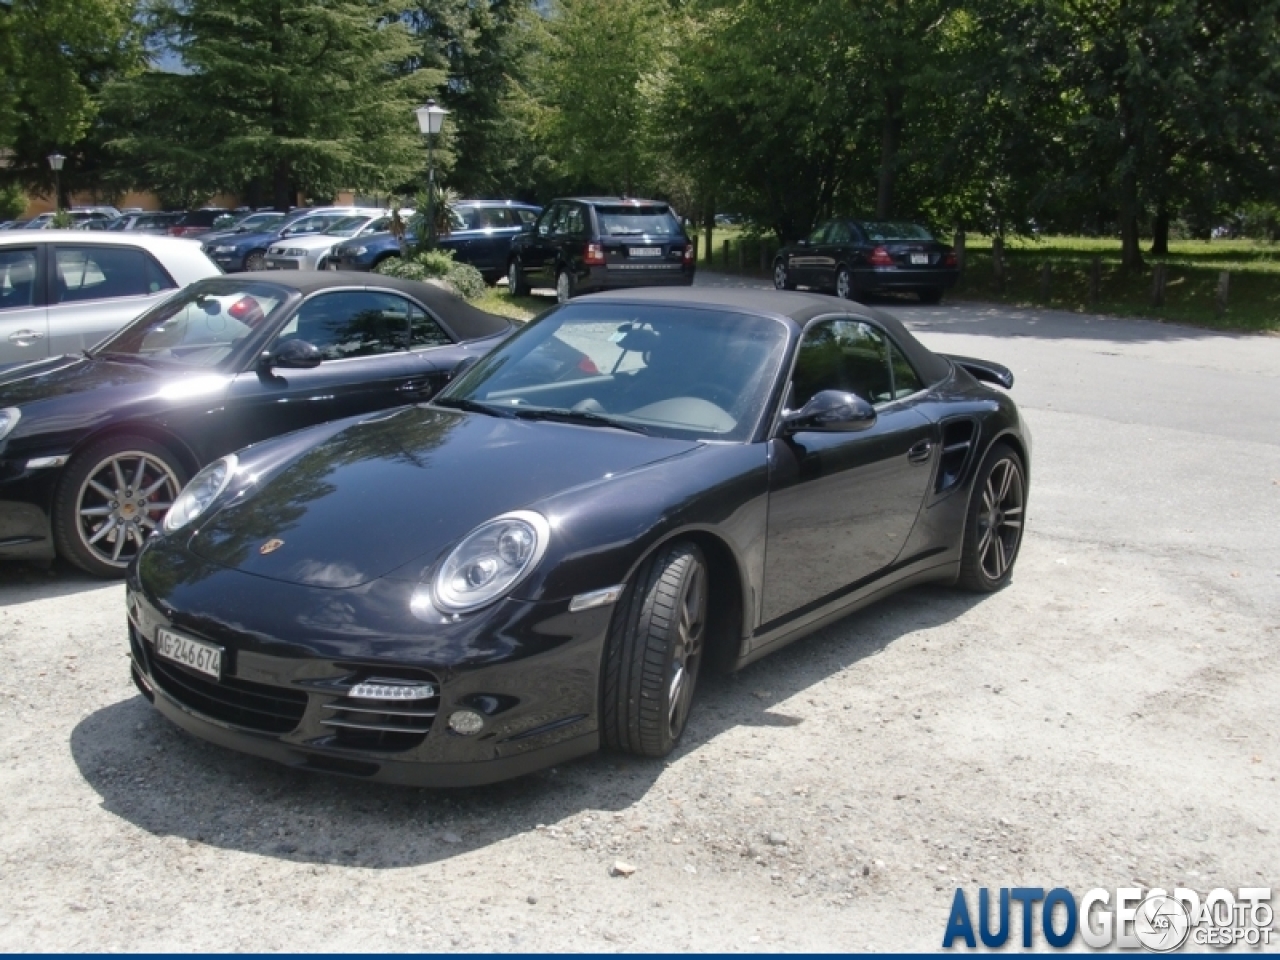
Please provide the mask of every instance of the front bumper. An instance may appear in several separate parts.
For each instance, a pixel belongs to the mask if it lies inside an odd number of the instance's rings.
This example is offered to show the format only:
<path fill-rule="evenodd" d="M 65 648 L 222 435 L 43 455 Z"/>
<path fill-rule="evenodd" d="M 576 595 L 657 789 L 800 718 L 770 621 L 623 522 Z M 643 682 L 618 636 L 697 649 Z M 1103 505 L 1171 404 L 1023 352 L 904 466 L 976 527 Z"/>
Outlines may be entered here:
<path fill-rule="evenodd" d="M 133 676 L 140 689 L 167 718 L 203 739 L 292 766 L 379 781 L 441 787 L 476 785 L 511 778 L 594 751 L 599 745 L 597 706 L 600 661 L 612 608 L 569 613 L 566 601 L 537 604 L 507 599 L 468 617 L 427 622 L 411 614 L 409 602 L 416 584 L 382 579 L 341 591 L 277 582 L 210 564 L 162 539 L 150 542 L 129 574 L 127 603 Z M 386 677 L 432 683 L 438 691 L 431 717 L 387 718 L 345 695 L 356 681 Z M 161 626 L 223 648 L 222 677 L 215 679 L 156 656 L 155 637 Z M 466 737 L 449 729 L 450 714 L 463 708 L 484 716 L 483 729 Z"/>
<path fill-rule="evenodd" d="M 313 269 L 315 268 L 307 264 L 304 259 L 278 256 L 268 256 L 265 261 L 265 265 L 268 270 L 289 270 L 293 271 Z"/>
<path fill-rule="evenodd" d="M 59 468 L 28 469 L 24 460 L 0 460 L 0 559 L 52 559 L 55 554 L 50 519 L 57 483 L 62 472 Z"/>
<path fill-rule="evenodd" d="M 242 272 L 244 269 L 244 256 L 235 254 L 219 253 L 209 253 L 208 255 L 225 273 Z"/>

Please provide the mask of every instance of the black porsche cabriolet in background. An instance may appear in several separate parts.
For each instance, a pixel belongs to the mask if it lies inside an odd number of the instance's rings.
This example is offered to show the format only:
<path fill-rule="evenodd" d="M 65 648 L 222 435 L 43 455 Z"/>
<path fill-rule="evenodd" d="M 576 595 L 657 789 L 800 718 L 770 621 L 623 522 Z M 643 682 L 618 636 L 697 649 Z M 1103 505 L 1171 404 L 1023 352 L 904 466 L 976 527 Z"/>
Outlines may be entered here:
<path fill-rule="evenodd" d="M 831 292 L 843 299 L 859 300 L 869 294 L 895 292 L 915 293 L 923 303 L 939 303 L 946 290 L 954 286 L 960 274 L 954 248 L 935 239 L 925 227 L 910 222 L 836 219 L 822 224 L 806 238 L 781 249 L 773 262 L 773 276 L 776 289 L 789 290 L 802 286 Z"/>
<path fill-rule="evenodd" d="M 133 680 L 166 717 L 202 738 L 295 766 L 365 778 L 435 785 L 478 784 L 521 774 L 607 746 L 649 756 L 668 754 L 684 730 L 703 666 L 737 668 L 889 592 L 932 579 L 990 592 L 1008 583 L 1018 553 L 1028 493 L 1029 436 L 1011 397 L 981 381 L 1011 386 L 1012 376 L 997 364 L 931 354 L 891 317 L 825 296 L 723 289 L 649 290 L 587 296 L 553 309 L 496 348 L 429 403 L 324 424 L 219 459 L 193 478 L 128 572 L 127 611 Z"/>
<path fill-rule="evenodd" d="M 438 287 L 366 274 L 273 274 L 271 278 L 221 277 L 198 282 L 149 311 L 90 351 L 30 363 L 0 373 L 0 557 L 51 558 L 55 552 L 92 574 L 119 577 L 190 476 L 210 461 L 250 443 L 328 420 L 426 399 L 443 386 L 461 360 L 481 356 L 511 331 L 510 321 L 478 310 Z"/>

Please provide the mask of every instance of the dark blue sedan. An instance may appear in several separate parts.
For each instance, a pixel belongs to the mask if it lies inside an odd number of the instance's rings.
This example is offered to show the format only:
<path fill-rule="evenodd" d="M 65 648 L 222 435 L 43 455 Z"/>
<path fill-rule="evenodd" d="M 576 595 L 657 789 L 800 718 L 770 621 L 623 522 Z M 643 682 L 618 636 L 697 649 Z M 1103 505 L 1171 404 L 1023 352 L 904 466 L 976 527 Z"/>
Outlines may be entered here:
<path fill-rule="evenodd" d="M 533 222 L 541 211 L 540 207 L 509 201 L 477 201 L 467 200 L 454 205 L 452 209 L 452 227 L 449 233 L 438 238 L 439 248 L 453 251 L 456 261 L 475 266 L 490 284 L 505 274 L 508 254 L 512 239 Z M 401 256 L 400 242 L 390 232 L 361 237 L 338 245 L 331 252 L 328 264 L 332 270 L 370 271 L 389 257 Z M 415 244 L 422 220 L 417 217 L 408 224 L 407 244 Z"/>
<path fill-rule="evenodd" d="M 326 207 L 294 212 L 267 231 L 227 234 L 208 240 L 204 245 L 205 253 L 226 273 L 266 270 L 267 249 L 282 238 L 323 233 L 338 221 L 354 215 L 367 212 L 373 215 L 384 211 L 355 207 Z"/>

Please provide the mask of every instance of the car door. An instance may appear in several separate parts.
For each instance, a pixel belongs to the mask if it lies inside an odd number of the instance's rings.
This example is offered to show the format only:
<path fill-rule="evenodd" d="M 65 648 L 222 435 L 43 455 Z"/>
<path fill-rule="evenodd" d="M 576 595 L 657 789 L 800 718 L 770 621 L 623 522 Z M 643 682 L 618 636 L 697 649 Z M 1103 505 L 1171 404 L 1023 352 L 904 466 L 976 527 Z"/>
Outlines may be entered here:
<path fill-rule="evenodd" d="M 228 389 L 225 448 L 230 449 L 326 421 L 395 406 L 417 399 L 414 393 L 428 377 L 420 360 L 408 351 L 410 312 L 416 305 L 393 291 L 372 289 L 351 289 L 319 292 L 301 302 L 264 349 L 269 350 L 286 339 L 302 339 L 317 347 L 324 359 L 313 369 L 268 368 L 260 365 L 239 374 Z"/>
<path fill-rule="evenodd" d="M 814 274 L 813 285 L 829 290 L 835 286 L 835 275 L 838 264 L 847 263 L 852 239 L 848 224 L 842 221 L 832 221 L 827 227 L 820 242 L 815 249 Z"/>
<path fill-rule="evenodd" d="M 529 254 L 526 264 L 531 284 L 539 286 L 554 286 L 555 276 L 558 248 L 558 236 L 563 233 L 565 220 L 572 205 L 564 202 L 554 203 L 546 210 L 536 223 L 530 237 Z"/>
<path fill-rule="evenodd" d="M 822 224 L 792 250 L 788 266 L 788 270 L 794 283 L 806 286 L 815 286 L 819 284 L 822 273 L 819 262 L 822 255 L 821 250 L 829 224 Z"/>
<path fill-rule="evenodd" d="M 854 392 L 877 408 L 877 421 L 865 431 L 841 433 L 803 432 L 770 440 L 770 501 L 762 623 L 778 621 L 824 603 L 876 577 L 896 561 L 912 529 L 927 492 L 935 444 L 935 425 L 915 408 L 922 396 L 921 382 L 881 329 L 861 319 L 834 316 L 811 325 L 798 348 L 791 386 L 790 408 L 798 409 L 821 389 Z"/>
<path fill-rule="evenodd" d="M 25 245 L 0 246 L 0 367 L 40 359 L 48 355 L 48 322 L 44 285 L 41 281 L 40 257 L 43 245 L 33 243 Z"/>
<path fill-rule="evenodd" d="M 48 354 L 53 356 L 86 350 L 171 294 L 179 286 L 150 253 L 140 248 L 115 244 L 59 243 L 51 247 L 48 319 Z"/>
<path fill-rule="evenodd" d="M 469 355 L 475 355 L 454 340 L 440 321 L 420 304 L 415 303 L 410 306 L 411 351 L 418 368 L 417 374 L 401 388 L 405 402 L 422 402 L 430 399 L 449 382 L 457 365 Z"/>

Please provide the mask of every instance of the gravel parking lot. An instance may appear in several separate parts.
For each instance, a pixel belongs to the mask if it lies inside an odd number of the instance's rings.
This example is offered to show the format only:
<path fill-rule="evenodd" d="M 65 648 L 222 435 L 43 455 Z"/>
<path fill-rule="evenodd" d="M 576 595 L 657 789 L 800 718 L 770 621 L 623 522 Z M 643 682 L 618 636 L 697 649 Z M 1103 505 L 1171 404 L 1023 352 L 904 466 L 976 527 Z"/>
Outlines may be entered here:
<path fill-rule="evenodd" d="M 92 581 L 61 567 L 0 566 L 0 855 L 7 896 L 0 903 L 0 950 L 635 950 L 814 951 L 938 949 L 956 886 L 1194 887 L 1280 886 L 1280 697 L 1280 338 L 1228 336 L 1153 323 L 969 304 L 885 302 L 932 348 L 997 360 L 1017 373 L 1016 396 L 1034 432 L 1029 528 L 1012 586 L 986 599 L 938 588 L 915 589 L 851 617 L 733 676 L 706 683 L 681 750 L 664 763 L 605 754 L 500 786 L 456 792 L 415 791 L 305 775 L 192 740 L 158 716 L 128 681 L 122 587 Z M 635 867 L 631 877 L 610 875 L 617 860 Z"/>

